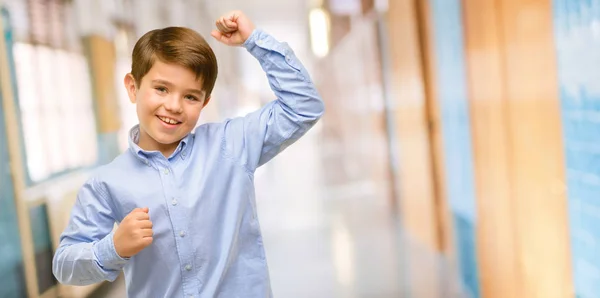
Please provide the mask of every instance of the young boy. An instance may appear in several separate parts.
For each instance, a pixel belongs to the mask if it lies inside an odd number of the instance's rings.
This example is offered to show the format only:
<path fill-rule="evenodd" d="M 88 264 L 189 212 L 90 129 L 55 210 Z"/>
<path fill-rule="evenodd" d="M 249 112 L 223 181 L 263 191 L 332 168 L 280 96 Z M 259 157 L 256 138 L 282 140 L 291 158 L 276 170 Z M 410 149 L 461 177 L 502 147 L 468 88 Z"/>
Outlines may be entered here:
<path fill-rule="evenodd" d="M 172 27 L 148 32 L 135 45 L 131 72 L 124 80 L 131 101 L 136 104 L 139 123 L 130 131 L 130 149 L 100 169 L 82 187 L 72 211 L 70 222 L 62 235 L 53 262 L 53 271 L 59 282 L 72 285 L 88 285 L 106 280 L 114 281 L 121 271 L 125 272 L 128 297 L 272 297 L 269 276 L 256 210 L 253 177 L 254 171 L 302 136 L 315 124 L 324 112 L 324 106 L 307 72 L 288 46 L 255 27 L 243 13 L 235 11 L 219 19 L 212 37 L 229 46 L 244 46 L 260 63 L 277 98 L 259 110 L 246 116 L 219 123 L 201 125 L 192 132 L 202 110 L 208 104 L 217 74 L 217 64 L 213 51 L 202 37 L 190 29 Z"/>

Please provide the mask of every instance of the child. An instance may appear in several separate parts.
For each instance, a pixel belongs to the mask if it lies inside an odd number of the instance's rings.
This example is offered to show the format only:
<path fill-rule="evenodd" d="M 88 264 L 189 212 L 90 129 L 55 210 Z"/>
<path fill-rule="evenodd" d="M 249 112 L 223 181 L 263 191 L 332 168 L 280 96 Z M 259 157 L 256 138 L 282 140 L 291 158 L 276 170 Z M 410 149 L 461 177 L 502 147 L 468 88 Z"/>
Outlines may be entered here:
<path fill-rule="evenodd" d="M 124 82 L 130 99 L 136 105 L 139 122 L 130 132 L 130 149 L 97 171 L 80 190 L 67 227 L 63 233 L 53 261 L 53 272 L 59 282 L 72 285 L 88 285 L 106 280 L 114 281 L 124 269 L 128 297 L 272 297 L 269 276 L 256 210 L 253 177 L 255 170 L 305 134 L 318 120 L 324 112 L 324 106 L 306 70 L 288 46 L 255 27 L 243 13 L 236 11 L 225 15 L 216 22 L 217 29 L 210 34 L 222 43 L 231 46 L 244 46 L 260 63 L 277 98 L 260 109 L 244 117 L 199 126 L 192 132 L 203 108 L 208 104 L 217 74 L 217 64 L 213 51 L 201 36 L 187 28 L 172 27 L 148 32 L 134 46 L 131 73 L 126 75 Z"/>

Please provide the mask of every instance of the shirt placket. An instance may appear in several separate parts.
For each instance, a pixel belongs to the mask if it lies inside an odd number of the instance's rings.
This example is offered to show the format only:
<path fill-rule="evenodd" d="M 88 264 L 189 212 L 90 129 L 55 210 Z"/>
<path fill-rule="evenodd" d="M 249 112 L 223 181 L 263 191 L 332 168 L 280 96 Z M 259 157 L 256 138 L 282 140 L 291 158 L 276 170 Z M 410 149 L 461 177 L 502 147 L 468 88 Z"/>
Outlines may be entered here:
<path fill-rule="evenodd" d="M 193 248 L 192 240 L 189 234 L 188 228 L 186 211 L 184 206 L 180 201 L 179 192 L 177 188 L 177 182 L 171 164 L 165 159 L 159 163 L 159 170 L 164 187 L 164 191 L 170 219 L 172 226 L 179 258 L 180 266 L 182 277 L 183 289 L 185 297 L 193 297 L 197 295 L 199 287 L 196 276 L 198 271 L 194 263 Z"/>

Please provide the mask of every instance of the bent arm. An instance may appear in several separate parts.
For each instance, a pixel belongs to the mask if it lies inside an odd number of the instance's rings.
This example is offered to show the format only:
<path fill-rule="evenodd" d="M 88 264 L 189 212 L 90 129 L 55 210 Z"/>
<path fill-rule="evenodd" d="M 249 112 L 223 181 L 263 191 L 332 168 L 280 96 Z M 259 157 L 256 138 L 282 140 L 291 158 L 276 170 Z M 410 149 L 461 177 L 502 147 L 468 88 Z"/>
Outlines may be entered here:
<path fill-rule="evenodd" d="M 114 281 L 128 260 L 119 257 L 115 250 L 112 231 L 115 221 L 107 192 L 94 178 L 90 181 L 86 182 L 78 194 L 76 202 L 72 210 L 69 224 L 61 236 L 59 246 L 53 258 L 53 272 L 58 281 L 63 284 L 83 286 L 105 281 Z"/>

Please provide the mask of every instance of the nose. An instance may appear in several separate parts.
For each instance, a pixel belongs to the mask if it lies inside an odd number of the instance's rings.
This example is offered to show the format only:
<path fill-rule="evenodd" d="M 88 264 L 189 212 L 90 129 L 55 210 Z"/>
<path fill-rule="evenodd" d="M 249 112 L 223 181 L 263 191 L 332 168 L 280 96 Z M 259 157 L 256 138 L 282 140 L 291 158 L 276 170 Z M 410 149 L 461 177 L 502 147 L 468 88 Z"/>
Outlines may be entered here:
<path fill-rule="evenodd" d="M 168 96 L 163 105 L 167 111 L 174 113 L 182 113 L 182 103 L 180 97 L 174 94 L 170 96 Z"/>

